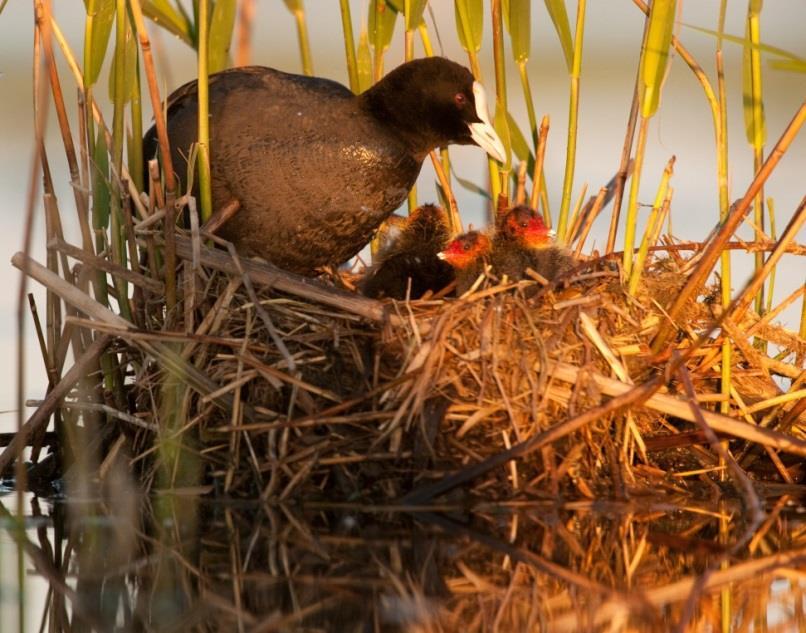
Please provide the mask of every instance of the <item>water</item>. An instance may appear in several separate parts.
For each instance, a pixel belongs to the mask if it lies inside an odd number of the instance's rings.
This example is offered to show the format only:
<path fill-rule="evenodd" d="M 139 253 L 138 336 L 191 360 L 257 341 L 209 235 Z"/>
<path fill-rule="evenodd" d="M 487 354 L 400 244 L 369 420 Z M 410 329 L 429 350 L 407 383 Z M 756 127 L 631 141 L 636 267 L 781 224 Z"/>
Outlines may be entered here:
<path fill-rule="evenodd" d="M 653 500 L 489 503 L 407 512 L 345 504 L 279 505 L 205 500 L 197 496 L 163 495 L 140 499 L 133 491 L 93 499 L 43 500 L 27 497 L 24 506 L 26 630 L 73 631 L 448 631 L 607 630 L 672 630 L 686 616 L 691 630 L 803 631 L 806 626 L 806 510 L 801 499 L 779 495 L 767 499 L 771 521 L 736 555 L 725 554 L 745 528 L 740 499 L 675 495 Z M 13 495 L 2 499 L 0 552 L 7 570 L 15 553 Z M 1 583 L 3 630 L 15 630 L 17 583 L 6 571 Z M 721 623 L 722 604 L 729 619 Z"/>

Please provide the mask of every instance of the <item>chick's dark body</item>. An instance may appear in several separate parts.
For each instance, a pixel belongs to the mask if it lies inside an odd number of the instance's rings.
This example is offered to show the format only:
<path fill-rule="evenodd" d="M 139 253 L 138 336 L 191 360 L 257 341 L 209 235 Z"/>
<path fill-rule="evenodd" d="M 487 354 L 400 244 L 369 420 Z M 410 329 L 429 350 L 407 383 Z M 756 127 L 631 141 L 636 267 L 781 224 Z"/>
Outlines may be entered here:
<path fill-rule="evenodd" d="M 345 87 L 326 79 L 302 77 L 262 67 L 246 67 L 218 73 L 210 77 L 210 146 L 213 206 L 216 210 L 234 198 L 242 204 L 235 220 L 222 227 L 221 236 L 236 243 L 243 254 L 265 257 L 283 268 L 308 273 L 316 266 L 342 262 L 357 252 L 371 237 L 378 224 L 402 202 L 418 176 L 421 165 L 404 144 L 364 111 L 366 105 Z M 169 100 L 169 132 L 174 170 L 182 182 L 186 182 L 188 150 L 196 140 L 197 114 L 196 81 L 179 89 Z M 151 145 L 156 146 L 155 131 L 150 131 Z M 241 116 L 226 115 L 237 111 Z"/>
<path fill-rule="evenodd" d="M 529 266 L 549 281 L 553 281 L 563 276 L 572 271 L 575 265 L 576 261 L 573 257 L 562 249 L 555 246 L 552 246 L 547 248 L 534 250 L 531 254 Z"/>
<path fill-rule="evenodd" d="M 446 262 L 438 258 L 438 253 L 447 245 L 450 235 L 447 217 L 444 210 L 434 205 L 424 205 L 414 211 L 398 237 L 381 256 L 379 262 L 369 270 L 361 286 L 362 293 L 373 298 L 383 298 L 404 299 L 407 295 L 413 299 L 418 299 L 427 292 L 440 290 L 453 281 L 454 275 L 452 267 Z"/>

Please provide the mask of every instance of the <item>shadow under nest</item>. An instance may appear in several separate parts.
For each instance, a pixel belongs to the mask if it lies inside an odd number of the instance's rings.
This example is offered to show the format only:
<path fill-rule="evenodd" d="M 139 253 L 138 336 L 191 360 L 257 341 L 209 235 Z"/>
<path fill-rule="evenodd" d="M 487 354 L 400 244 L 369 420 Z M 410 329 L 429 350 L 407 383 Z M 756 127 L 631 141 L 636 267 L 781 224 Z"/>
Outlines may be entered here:
<path fill-rule="evenodd" d="M 504 284 L 486 278 L 475 291 L 457 299 L 384 303 L 385 318 L 371 321 L 353 311 L 310 301 L 253 280 L 247 290 L 243 276 L 201 266 L 183 271 L 186 304 L 178 306 L 188 337 L 175 348 L 219 389 L 203 397 L 163 371 L 157 362 L 146 362 L 130 381 L 132 413 L 160 425 L 159 444 L 179 446 L 173 453 L 152 451 L 158 434 L 141 430 L 130 431 L 133 456 L 151 452 L 151 458 L 138 460 L 145 489 L 155 485 L 157 471 L 168 460 L 197 459 L 193 481 L 172 480 L 172 486 L 207 484 L 214 494 L 268 500 L 327 500 L 335 502 L 392 502 L 448 474 L 491 457 L 599 404 L 615 393 L 601 387 L 617 378 L 627 384 L 639 384 L 659 372 L 647 347 L 663 319 L 662 309 L 684 284 L 686 260 L 676 257 L 651 260 L 635 297 L 628 296 L 615 265 L 603 259 L 582 263 L 559 283 L 545 287 L 534 281 Z M 621 496 L 630 491 L 647 493 L 670 487 L 664 468 L 683 470 L 707 467 L 704 455 L 674 447 L 648 455 L 646 438 L 686 430 L 682 421 L 655 408 L 627 407 L 604 416 L 500 468 L 492 468 L 452 493 L 451 499 L 573 496 L 589 498 Z M 686 364 L 698 393 L 719 393 L 718 372 L 712 362 L 721 345 L 707 345 Z M 748 404 L 781 392 L 771 377 L 744 368 L 738 358 L 733 384 Z M 714 303 L 702 296 L 687 312 L 683 330 L 692 337 L 714 323 Z M 349 273 L 316 284 L 343 285 L 352 284 Z M 165 309 L 158 296 L 144 303 L 153 315 Z M 786 336 L 772 325 L 770 340 Z M 673 379 L 660 391 L 675 394 Z"/>

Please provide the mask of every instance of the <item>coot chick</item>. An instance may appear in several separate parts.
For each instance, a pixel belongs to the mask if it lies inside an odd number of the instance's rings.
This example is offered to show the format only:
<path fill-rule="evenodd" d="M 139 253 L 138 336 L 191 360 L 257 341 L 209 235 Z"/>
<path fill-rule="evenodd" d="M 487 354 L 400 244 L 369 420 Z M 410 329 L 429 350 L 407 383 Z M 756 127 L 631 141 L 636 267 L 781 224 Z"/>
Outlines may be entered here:
<path fill-rule="evenodd" d="M 477 144 L 498 161 L 504 159 L 504 147 L 490 122 L 484 90 L 465 67 L 441 57 L 414 60 L 398 67 L 365 92 L 357 96 L 344 86 L 328 79 L 302 76 L 256 66 L 229 69 L 209 76 L 210 144 L 213 206 L 216 210 L 234 198 L 241 202 L 240 212 L 218 233 L 245 254 L 260 256 L 279 266 L 305 274 L 322 265 L 340 264 L 358 252 L 386 217 L 405 200 L 429 151 L 450 144 Z M 174 169 L 180 181 L 185 182 L 190 147 L 197 139 L 197 84 L 194 80 L 178 89 L 167 100 L 167 123 Z M 154 126 L 144 136 L 144 156 L 154 157 L 158 143 Z"/>
<path fill-rule="evenodd" d="M 556 280 L 573 269 L 577 262 L 573 256 L 566 250 L 554 245 L 532 251 L 532 262 L 530 266 L 533 270 L 537 272 L 550 282 Z"/>
<path fill-rule="evenodd" d="M 561 248 L 557 247 L 554 241 L 554 231 L 549 230 L 542 218 L 536 211 L 525 205 L 517 205 L 502 217 L 494 237 L 491 261 L 496 274 L 502 276 L 506 274 L 510 280 L 515 281 L 526 278 L 526 269 L 530 268 L 548 280 L 552 281 L 573 267 L 574 259 Z"/>
<path fill-rule="evenodd" d="M 382 298 L 405 299 L 410 282 L 410 299 L 418 299 L 428 291 L 437 291 L 448 285 L 454 278 L 453 269 L 449 264 L 438 257 L 438 253 L 447 246 L 450 236 L 447 213 L 441 207 L 431 204 L 426 204 L 415 209 L 404 224 L 400 233 L 383 252 L 378 263 L 368 271 L 360 287 L 363 294 L 373 298 Z"/>
<path fill-rule="evenodd" d="M 505 275 L 513 282 L 524 278 L 527 266 L 533 268 L 534 250 L 550 246 L 553 234 L 545 224 L 542 218 L 536 211 L 525 205 L 517 205 L 504 214 L 500 219 L 493 239 L 491 261 L 495 274 L 501 277 Z"/>
<path fill-rule="evenodd" d="M 439 253 L 438 257 L 452 266 L 456 279 L 456 295 L 460 296 L 469 290 L 483 271 L 485 266 L 489 261 L 492 250 L 492 242 L 486 234 L 478 231 L 470 231 L 455 238 L 444 250 Z"/>

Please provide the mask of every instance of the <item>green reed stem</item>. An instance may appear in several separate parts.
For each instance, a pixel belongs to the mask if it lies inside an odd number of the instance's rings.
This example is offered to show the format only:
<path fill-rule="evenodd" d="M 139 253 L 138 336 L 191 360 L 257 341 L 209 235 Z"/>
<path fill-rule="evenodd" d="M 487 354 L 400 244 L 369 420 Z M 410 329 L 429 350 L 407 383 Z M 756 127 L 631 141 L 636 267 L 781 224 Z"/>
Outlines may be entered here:
<path fill-rule="evenodd" d="M 370 2 L 369 11 L 374 12 L 375 28 L 372 39 L 373 57 L 373 69 L 372 78 L 373 83 L 379 82 L 383 75 L 385 46 L 384 40 L 383 17 L 384 11 L 389 10 L 384 3 L 377 0 Z"/>
<path fill-rule="evenodd" d="M 633 260 L 633 254 L 638 214 L 638 197 L 645 152 L 649 119 L 641 115 L 634 162 L 634 170 L 630 183 L 625 230 L 625 242 L 623 256 L 623 265 L 624 271 L 627 276 L 631 275 Z"/>
<path fill-rule="evenodd" d="M 145 184 L 143 180 L 143 147 L 142 143 L 143 135 L 142 90 L 140 74 L 140 66 L 139 57 L 135 57 L 135 69 L 134 73 L 135 91 L 130 105 L 131 123 L 131 137 L 128 142 L 129 152 L 129 174 L 137 190 L 143 192 Z"/>
<path fill-rule="evenodd" d="M 747 35 L 750 41 L 751 47 L 745 54 L 749 56 L 750 88 L 750 113 L 749 132 L 753 153 L 754 171 L 757 173 L 764 161 L 764 122 L 761 73 L 760 30 L 760 2 L 754 8 L 755 3 L 751 0 L 747 18 Z M 765 222 L 764 205 L 764 191 L 762 187 L 754 201 L 753 206 L 755 227 L 754 231 L 756 241 L 762 240 Z M 754 300 L 755 310 L 760 316 L 763 312 L 764 298 L 764 286 L 762 285 Z M 763 252 L 759 251 L 754 254 L 754 273 L 764 266 L 764 257 Z"/>
<path fill-rule="evenodd" d="M 119 176 L 122 172 L 123 158 L 125 111 L 127 86 L 125 80 L 125 53 L 128 16 L 125 0 L 116 0 L 116 38 L 114 54 L 116 69 L 113 91 L 112 161 L 115 175 L 111 178 L 110 215 L 110 242 L 113 261 L 125 269 L 127 260 L 125 242 L 123 212 L 121 206 L 121 200 L 123 193 L 120 188 Z M 120 312 L 127 320 L 131 320 L 131 313 L 128 298 L 128 283 L 118 277 L 115 281 Z"/>
<path fill-rule="evenodd" d="M 539 132 L 536 117 L 536 113 L 525 60 L 518 63 L 518 68 L 527 111 L 533 145 L 535 153 L 537 157 L 538 139 Z M 539 199 L 543 209 L 543 215 L 550 219 L 551 215 L 549 207 L 549 203 L 546 186 L 544 171 L 542 165 L 539 174 L 540 181 L 539 192 Z M 537 203 L 536 199 L 533 208 L 537 209 Z M 538 186 L 533 181 L 533 188 Z"/>
<path fill-rule="evenodd" d="M 573 183 L 575 167 L 578 126 L 579 94 L 586 5 L 586 0 L 578 0 L 575 32 L 573 61 L 570 75 L 569 120 L 566 159 L 562 196 L 557 229 L 559 240 L 565 240 L 566 235 Z"/>
<path fill-rule="evenodd" d="M 208 64 L 209 26 L 209 0 L 198 0 L 198 52 L 197 56 L 198 92 L 198 158 L 197 165 L 198 171 L 201 219 L 202 223 L 206 222 L 212 214 L 211 174 L 210 169 L 209 87 Z"/>
<path fill-rule="evenodd" d="M 414 30 L 406 28 L 404 32 L 404 61 L 407 62 L 414 59 Z M 417 189 L 415 183 L 409 191 L 407 198 L 407 204 L 410 215 L 417 207 Z M 411 3 L 406 1 L 404 12 L 404 24 L 408 25 L 411 20 L 409 14 L 411 7 Z"/>
<path fill-rule="evenodd" d="M 628 290 L 631 296 L 635 295 L 641 277 L 650 245 L 652 247 L 660 232 L 663 221 L 662 209 L 668 206 L 669 181 L 673 173 L 674 164 L 676 159 L 672 155 L 665 168 L 658 188 L 653 206 L 645 228 L 643 236 L 629 279 Z"/>
<path fill-rule="evenodd" d="M 772 308 L 777 265 L 772 267 L 772 269 L 769 275 L 768 282 L 765 312 L 769 312 Z M 770 224 L 770 237 L 775 243 L 778 239 L 776 225 L 776 218 L 775 216 L 774 201 L 770 196 L 767 200 L 767 208 Z"/>
<path fill-rule="evenodd" d="M 302 63 L 303 73 L 308 76 L 313 76 L 314 73 L 308 33 L 307 27 L 305 10 L 301 1 L 299 10 L 294 11 L 294 15 L 297 27 L 300 52 Z"/>
<path fill-rule="evenodd" d="M 83 60 L 83 68 L 88 69 L 92 68 L 94 62 L 92 44 L 94 31 L 96 27 L 95 18 L 97 11 L 97 2 L 90 0 L 85 20 Z M 99 271 L 93 278 L 95 296 L 97 300 L 108 307 L 108 292 L 106 275 Z M 90 114 L 86 119 L 86 140 L 89 156 L 94 157 L 96 142 L 94 120 Z M 91 80 L 89 72 L 85 71 L 82 76 L 85 100 L 89 110 L 93 101 Z M 92 223 L 93 229 L 102 228 L 105 223 L 101 218 L 101 208 L 93 198 L 92 207 Z M 102 177 L 97 169 L 90 168 L 90 177 L 94 192 L 107 185 L 100 181 Z M 100 252 L 106 247 L 100 234 L 96 232 L 96 250 Z"/>
<path fill-rule="evenodd" d="M 460 26 L 464 37 L 464 41 L 468 43 L 466 50 L 467 51 L 472 73 L 478 82 L 482 80 L 481 69 L 478 61 L 477 50 L 472 43 L 473 42 L 470 18 L 467 12 L 467 6 L 462 2 L 458 2 L 456 6 L 459 17 Z"/>
<path fill-rule="evenodd" d="M 536 114 L 525 60 L 517 63 L 523 93 L 527 111 L 533 145 L 536 148 L 537 143 L 538 125 L 536 118 Z"/>
<path fill-rule="evenodd" d="M 349 79 L 350 89 L 356 94 L 360 92 L 357 61 L 351 14 L 349 0 L 340 0 L 340 7 L 344 37 L 345 51 Z"/>
<path fill-rule="evenodd" d="M 503 20 L 501 8 L 501 0 L 491 0 L 493 35 L 493 45 L 496 91 L 496 112 L 495 119 L 501 126 L 506 126 L 507 99 L 506 86 L 506 75 L 504 51 Z M 509 184 L 508 174 L 509 170 L 509 161 L 507 158 L 507 164 L 500 168 L 494 160 L 496 174 L 491 173 L 491 190 L 493 209 L 495 209 L 499 193 L 508 196 Z M 504 130 L 498 130 L 500 134 Z"/>
<path fill-rule="evenodd" d="M 465 49 L 467 53 L 472 73 L 477 81 L 482 82 L 482 75 L 477 52 L 480 46 L 480 42 L 475 42 L 467 4 L 463 2 L 457 2 L 455 6 L 459 17 L 459 26 L 461 29 L 464 40 L 467 44 Z M 488 210 L 489 218 L 494 219 L 497 200 L 501 188 L 500 181 L 501 181 L 500 172 L 498 164 L 495 160 L 488 156 L 487 161 L 490 181 L 491 205 Z"/>
<path fill-rule="evenodd" d="M 425 56 L 430 57 L 434 55 L 433 48 L 428 33 L 427 28 L 424 22 L 418 26 L 418 32 L 420 36 L 424 50 Z"/>
<path fill-rule="evenodd" d="M 722 41 L 727 5 L 727 0 L 721 0 L 718 27 L 716 59 L 718 102 L 712 105 L 717 151 L 717 169 L 720 223 L 725 220 L 729 212 L 728 163 L 727 106 Z M 732 343 L 726 336 L 721 345 L 720 392 L 725 397 L 720 403 L 720 413 L 727 415 L 730 411 L 730 396 L 732 385 Z M 727 309 L 731 301 L 731 252 L 725 248 L 720 255 L 720 265 L 721 273 L 720 280 L 721 302 L 723 309 Z M 722 477 L 726 470 L 722 470 L 719 477 Z M 725 466 L 720 459 L 719 466 Z"/>
<path fill-rule="evenodd" d="M 533 187 L 530 198 L 530 206 L 537 210 L 538 200 L 543 201 L 545 195 L 544 186 L 545 184 L 544 179 L 540 176 L 543 172 L 547 142 L 547 137 L 550 127 L 550 121 L 548 116 L 544 115 L 542 119 L 537 137 L 535 153 L 535 162 L 532 183 Z M 552 220 L 549 209 L 548 204 L 543 204 L 543 209 L 542 213 L 544 221 L 547 227 L 552 228 Z"/>

